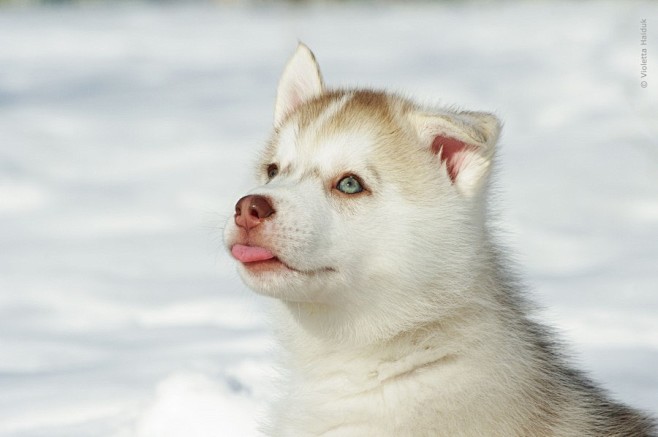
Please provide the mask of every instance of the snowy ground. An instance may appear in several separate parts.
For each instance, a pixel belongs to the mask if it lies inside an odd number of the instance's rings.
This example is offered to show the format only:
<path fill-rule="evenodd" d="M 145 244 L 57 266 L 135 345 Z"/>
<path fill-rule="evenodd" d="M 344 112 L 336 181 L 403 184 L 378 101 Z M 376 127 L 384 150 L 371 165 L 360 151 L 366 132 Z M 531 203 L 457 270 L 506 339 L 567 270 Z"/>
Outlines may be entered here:
<path fill-rule="evenodd" d="M 315 50 L 329 84 L 386 86 L 424 99 L 497 112 L 506 122 L 499 162 L 498 183 L 501 224 L 536 299 L 547 308 L 541 317 L 555 324 L 577 353 L 578 361 L 624 400 L 658 414 L 658 24 L 649 20 L 649 88 L 640 88 L 639 19 L 658 17 L 656 3 L 585 3 L 389 6 L 374 11 L 366 7 L 343 7 L 224 9 L 207 6 L 160 7 L 143 5 L 37 9 L 0 9 L 0 436 L 254 436 L 256 422 L 273 391 L 269 386 L 272 342 L 263 315 L 263 300 L 244 288 L 221 244 L 221 228 L 239 194 L 248 188 L 253 155 L 268 133 L 277 76 L 299 37 Z"/>

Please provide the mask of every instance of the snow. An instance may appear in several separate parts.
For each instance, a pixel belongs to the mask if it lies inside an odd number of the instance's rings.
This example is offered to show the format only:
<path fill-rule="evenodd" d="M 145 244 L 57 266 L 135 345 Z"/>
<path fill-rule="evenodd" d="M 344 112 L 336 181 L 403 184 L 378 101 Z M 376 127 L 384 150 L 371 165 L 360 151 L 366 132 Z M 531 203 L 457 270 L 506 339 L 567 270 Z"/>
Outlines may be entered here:
<path fill-rule="evenodd" d="M 464 3 L 371 7 L 360 5 L 222 7 L 199 4 L 182 6 L 129 3 L 115 5 L 1 8 L 0 21 L 0 436 L 254 436 L 267 404 L 274 396 L 272 358 L 273 345 L 264 310 L 266 303 L 242 285 L 221 242 L 221 229 L 239 195 L 249 188 L 253 158 L 269 132 L 276 81 L 298 38 L 315 50 L 329 85 L 368 85 L 402 91 L 421 100 L 494 111 L 505 120 L 496 187 L 502 240 L 511 248 L 535 299 L 545 308 L 539 317 L 555 325 L 582 366 L 624 401 L 658 414 L 658 103 L 658 56 L 649 55 L 649 87 L 640 89 L 639 20 L 658 16 L 658 5 L 648 2 Z M 649 49 L 658 46 L 658 31 L 648 22 Z"/>

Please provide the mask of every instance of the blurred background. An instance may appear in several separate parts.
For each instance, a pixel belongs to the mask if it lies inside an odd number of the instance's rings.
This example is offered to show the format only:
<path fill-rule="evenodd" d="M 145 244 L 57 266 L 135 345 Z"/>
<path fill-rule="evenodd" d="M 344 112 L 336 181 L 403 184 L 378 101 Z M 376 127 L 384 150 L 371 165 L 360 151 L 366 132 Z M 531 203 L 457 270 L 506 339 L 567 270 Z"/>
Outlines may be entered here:
<path fill-rule="evenodd" d="M 275 391 L 271 385 L 273 344 L 265 316 L 266 301 L 243 287 L 222 244 L 222 229 L 236 201 L 251 185 L 253 159 L 269 134 L 277 79 L 300 39 L 314 50 L 329 86 L 365 86 L 400 91 L 422 102 L 496 112 L 505 122 L 496 171 L 496 206 L 501 238 L 514 254 L 532 295 L 543 306 L 537 317 L 556 326 L 578 363 L 624 401 L 658 414 L 658 20 L 658 2 L 532 1 L 470 2 L 267 2 L 263 1 L 177 2 L 5 1 L 0 1 L 0 436 L 256 436 L 257 422 Z M 641 79 L 640 20 L 648 19 L 648 78 Z"/>

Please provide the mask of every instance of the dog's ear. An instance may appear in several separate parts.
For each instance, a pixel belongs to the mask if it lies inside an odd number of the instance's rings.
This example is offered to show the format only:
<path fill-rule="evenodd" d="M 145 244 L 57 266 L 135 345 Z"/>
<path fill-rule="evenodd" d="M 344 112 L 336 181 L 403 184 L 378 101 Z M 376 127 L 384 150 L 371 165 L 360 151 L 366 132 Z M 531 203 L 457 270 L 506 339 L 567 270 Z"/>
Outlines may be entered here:
<path fill-rule="evenodd" d="M 423 146 L 439 157 L 441 163 L 452 183 L 463 195 L 472 196 L 477 192 L 488 174 L 501 127 L 499 120 L 492 114 L 480 112 L 448 112 L 435 114 L 422 112 L 416 112 L 411 115 L 411 120 L 417 131 Z"/>
<path fill-rule="evenodd" d="M 287 116 L 303 103 L 323 93 L 324 87 L 319 67 L 312 52 L 307 46 L 300 42 L 295 53 L 287 64 L 278 85 L 275 108 L 274 119 L 275 126 L 280 126 Z"/>

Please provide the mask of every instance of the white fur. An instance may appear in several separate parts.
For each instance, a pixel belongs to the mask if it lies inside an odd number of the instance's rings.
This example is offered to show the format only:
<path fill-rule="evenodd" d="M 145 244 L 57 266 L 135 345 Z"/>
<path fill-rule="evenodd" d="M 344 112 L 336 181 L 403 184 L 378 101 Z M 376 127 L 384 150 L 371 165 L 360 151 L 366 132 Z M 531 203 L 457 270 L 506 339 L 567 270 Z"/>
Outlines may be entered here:
<path fill-rule="evenodd" d="M 305 130 L 300 127 L 294 115 L 323 90 L 317 63 L 303 45 L 286 68 L 278 93 L 275 118 L 278 131 L 272 141 L 273 152 L 265 158 L 279 166 L 279 174 L 270 181 L 260 170 L 261 185 L 250 192 L 270 198 L 276 213 L 253 230 L 290 269 L 254 274 L 241 263 L 238 270 L 246 283 L 257 292 L 273 298 L 275 326 L 285 353 L 281 361 L 287 375 L 281 399 L 274 407 L 266 433 L 277 436 L 452 436 L 589 435 L 587 408 L 589 396 L 576 385 L 548 376 L 554 370 L 524 314 L 523 302 L 512 303 L 514 286 L 489 237 L 483 198 L 500 125 L 494 115 L 443 110 L 428 113 L 390 95 L 386 104 L 393 116 L 400 144 L 383 146 L 388 139 L 384 120 L 373 120 L 368 111 L 345 113 L 354 93 L 348 93 L 329 104 Z M 428 149 L 435 134 L 450 135 L 474 147 L 454 183 L 448 178 L 445 166 Z M 345 174 L 358 174 L 367 186 L 369 193 L 350 197 L 335 191 L 335 182 Z M 242 237 L 232 218 L 226 226 L 225 239 L 229 247 Z M 320 129 L 343 116 L 345 129 Z M 414 165 L 405 168 L 397 163 L 409 161 Z"/>
<path fill-rule="evenodd" d="M 294 56 L 286 66 L 278 87 L 274 121 L 275 126 L 281 125 L 285 118 L 306 100 L 319 95 L 323 92 L 324 88 L 322 78 L 312 53 L 304 44 L 300 43 Z"/>

